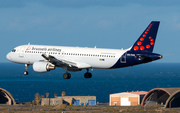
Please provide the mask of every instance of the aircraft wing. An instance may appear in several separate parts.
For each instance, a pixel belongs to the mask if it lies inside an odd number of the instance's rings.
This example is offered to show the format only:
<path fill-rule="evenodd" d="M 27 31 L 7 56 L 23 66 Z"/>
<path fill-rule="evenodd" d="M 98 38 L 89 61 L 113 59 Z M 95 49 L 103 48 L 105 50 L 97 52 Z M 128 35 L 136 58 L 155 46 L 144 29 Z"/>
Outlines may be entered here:
<path fill-rule="evenodd" d="M 58 58 L 58 59 L 51 55 L 47 56 L 44 54 L 42 54 L 43 59 L 44 58 L 53 64 L 57 66 L 61 66 L 60 67 L 64 66 L 73 67 L 81 69 L 89 68 L 92 66 L 86 63 L 75 61 L 67 60 L 62 58 Z"/>

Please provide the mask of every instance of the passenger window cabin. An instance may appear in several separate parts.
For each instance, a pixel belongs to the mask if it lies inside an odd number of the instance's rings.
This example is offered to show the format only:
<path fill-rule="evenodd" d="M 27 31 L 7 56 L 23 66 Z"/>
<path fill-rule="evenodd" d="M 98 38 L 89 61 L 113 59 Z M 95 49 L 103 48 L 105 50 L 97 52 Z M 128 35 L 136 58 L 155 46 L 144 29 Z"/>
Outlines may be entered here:
<path fill-rule="evenodd" d="M 30 53 L 43 54 L 43 53 L 47 54 L 45 53 L 49 54 L 47 53 L 52 54 L 57 54 L 61 55 L 59 54 L 72 56 L 74 55 L 75 56 L 83 56 L 96 57 L 104 57 L 115 58 L 115 56 L 111 55 L 113 56 L 109 55 L 104 55 L 92 54 L 88 54 L 74 53 L 66 53 L 52 52 L 48 52 L 34 51 L 25 51 L 25 53 Z M 13 49 L 12 52 L 16 52 L 16 49 Z"/>

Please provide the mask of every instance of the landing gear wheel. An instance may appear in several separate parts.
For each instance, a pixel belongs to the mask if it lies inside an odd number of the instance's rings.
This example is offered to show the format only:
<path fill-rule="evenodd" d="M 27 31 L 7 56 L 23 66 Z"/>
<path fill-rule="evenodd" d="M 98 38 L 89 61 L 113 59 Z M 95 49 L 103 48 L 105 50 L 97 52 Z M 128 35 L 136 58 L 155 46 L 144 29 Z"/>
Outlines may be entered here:
<path fill-rule="evenodd" d="M 64 73 L 63 76 L 64 79 L 67 79 L 68 77 L 67 73 Z"/>
<path fill-rule="evenodd" d="M 71 78 L 71 74 L 69 72 L 68 74 L 68 78 L 66 79 L 70 79 Z"/>
<path fill-rule="evenodd" d="M 89 72 L 89 78 L 93 77 L 92 76 L 91 72 L 90 74 Z"/>
<path fill-rule="evenodd" d="M 69 73 L 64 73 L 63 76 L 64 79 L 70 79 L 71 78 L 71 74 Z"/>
<path fill-rule="evenodd" d="M 24 71 L 24 75 L 28 75 L 28 71 Z"/>
<path fill-rule="evenodd" d="M 88 72 L 87 71 L 84 75 L 85 78 L 91 78 L 92 76 L 92 74 Z"/>
<path fill-rule="evenodd" d="M 84 76 L 86 78 L 88 78 L 88 73 L 85 73 Z"/>

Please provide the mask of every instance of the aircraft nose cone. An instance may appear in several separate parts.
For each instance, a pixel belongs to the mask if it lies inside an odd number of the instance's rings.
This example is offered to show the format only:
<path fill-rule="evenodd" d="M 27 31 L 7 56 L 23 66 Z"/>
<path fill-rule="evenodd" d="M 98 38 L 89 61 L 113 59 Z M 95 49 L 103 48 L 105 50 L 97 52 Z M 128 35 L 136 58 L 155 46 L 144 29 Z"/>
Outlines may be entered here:
<path fill-rule="evenodd" d="M 11 61 L 11 57 L 9 52 L 6 56 L 6 58 L 10 61 Z"/>

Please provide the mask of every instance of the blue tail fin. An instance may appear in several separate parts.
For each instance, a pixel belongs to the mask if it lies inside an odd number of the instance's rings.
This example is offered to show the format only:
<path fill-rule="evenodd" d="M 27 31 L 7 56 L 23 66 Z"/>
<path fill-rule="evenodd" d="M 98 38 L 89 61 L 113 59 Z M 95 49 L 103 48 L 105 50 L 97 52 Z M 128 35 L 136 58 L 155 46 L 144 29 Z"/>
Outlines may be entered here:
<path fill-rule="evenodd" d="M 161 22 L 157 21 L 152 21 L 149 25 L 144 31 L 138 39 L 134 44 L 131 49 L 130 51 L 143 52 L 150 52 L 150 54 L 153 50 L 155 44 L 156 36 L 158 31 L 159 23 Z"/>

